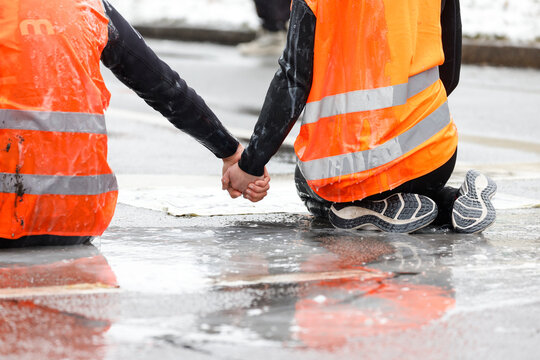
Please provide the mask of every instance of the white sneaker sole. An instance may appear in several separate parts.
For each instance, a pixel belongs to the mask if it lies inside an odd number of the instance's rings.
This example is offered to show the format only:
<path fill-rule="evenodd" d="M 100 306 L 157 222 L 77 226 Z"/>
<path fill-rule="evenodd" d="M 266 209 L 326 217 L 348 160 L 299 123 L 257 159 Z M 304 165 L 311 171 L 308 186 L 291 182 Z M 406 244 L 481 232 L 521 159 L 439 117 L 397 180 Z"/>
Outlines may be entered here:
<path fill-rule="evenodd" d="M 477 233 L 483 231 L 494 223 L 496 216 L 496 212 L 491 200 L 496 192 L 497 186 L 491 179 L 475 170 L 469 170 L 466 175 L 465 180 L 459 192 L 460 196 L 456 200 L 453 206 L 452 217 L 452 223 L 456 232 L 465 233 Z"/>
<path fill-rule="evenodd" d="M 437 207 L 434 201 L 425 196 L 415 194 L 403 193 L 398 193 L 379 201 L 369 201 L 361 202 L 357 205 L 352 205 L 341 207 L 337 204 L 332 205 L 329 214 L 329 219 L 333 226 L 340 229 L 363 229 L 370 230 L 374 229 L 386 232 L 403 233 L 410 233 L 418 230 L 430 224 L 437 217 Z"/>

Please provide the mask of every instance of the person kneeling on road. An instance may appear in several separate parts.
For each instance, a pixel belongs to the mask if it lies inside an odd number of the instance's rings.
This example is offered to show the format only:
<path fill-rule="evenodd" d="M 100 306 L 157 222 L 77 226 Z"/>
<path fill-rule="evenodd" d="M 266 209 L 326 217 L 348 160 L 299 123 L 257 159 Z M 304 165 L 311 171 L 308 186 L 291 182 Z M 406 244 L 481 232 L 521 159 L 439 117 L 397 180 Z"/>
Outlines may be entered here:
<path fill-rule="evenodd" d="M 286 42 L 287 24 L 290 14 L 291 0 L 254 0 L 256 11 L 261 21 L 261 28 L 257 33 L 256 38 L 251 42 L 239 44 L 238 48 L 241 54 L 249 56 L 267 56 L 272 55 L 279 56 L 283 50 Z"/>
<path fill-rule="evenodd" d="M 298 193 L 312 215 L 327 218 L 336 228 L 347 229 L 374 228 L 390 232 L 413 232 L 430 224 L 451 225 L 456 232 L 473 233 L 482 231 L 495 221 L 495 210 L 490 200 L 497 188 L 491 179 L 474 170 L 467 173 L 462 187 L 458 189 L 445 186 L 454 169 L 457 153 L 457 130 L 450 114 L 446 96 L 458 85 L 461 45 L 461 26 L 458 0 L 435 1 L 419 0 L 404 2 L 387 0 L 375 2 L 363 1 L 293 0 L 287 44 L 279 62 L 280 66 L 271 83 L 252 137 L 238 164 L 233 165 L 222 179 L 223 187 L 243 191 L 250 182 L 263 174 L 265 165 L 276 152 L 305 107 L 302 125 L 294 146 L 298 161 L 295 178 Z"/>
<path fill-rule="evenodd" d="M 0 247 L 14 247 L 38 245 L 63 245 L 84 243 L 102 234 L 109 224 L 115 211 L 118 189 L 116 179 L 107 162 L 107 136 L 104 115 L 110 96 L 100 72 L 100 60 L 124 83 L 178 128 L 192 136 L 223 161 L 223 172 L 239 160 L 243 148 L 229 133 L 201 98 L 166 64 L 148 47 L 142 38 L 106 0 L 0 0 L 2 28 L 0 32 L 0 142 Z M 267 194 L 269 177 L 252 184 L 248 199 L 258 202 Z"/>

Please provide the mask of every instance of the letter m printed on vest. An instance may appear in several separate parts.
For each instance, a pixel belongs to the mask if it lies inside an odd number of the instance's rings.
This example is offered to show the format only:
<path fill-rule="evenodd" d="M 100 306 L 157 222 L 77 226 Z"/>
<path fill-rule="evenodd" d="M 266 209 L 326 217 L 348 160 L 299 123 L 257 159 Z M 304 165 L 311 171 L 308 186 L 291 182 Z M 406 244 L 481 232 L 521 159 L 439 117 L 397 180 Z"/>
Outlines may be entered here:
<path fill-rule="evenodd" d="M 21 35 L 25 36 L 32 35 L 54 35 L 54 29 L 50 21 L 46 19 L 26 19 L 21 22 L 19 26 Z"/>

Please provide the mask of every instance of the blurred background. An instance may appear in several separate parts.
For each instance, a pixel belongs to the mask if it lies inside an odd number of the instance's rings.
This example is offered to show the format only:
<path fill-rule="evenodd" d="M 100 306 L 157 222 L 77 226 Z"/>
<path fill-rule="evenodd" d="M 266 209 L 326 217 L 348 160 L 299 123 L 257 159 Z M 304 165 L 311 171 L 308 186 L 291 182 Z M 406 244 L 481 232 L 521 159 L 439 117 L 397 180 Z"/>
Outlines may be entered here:
<path fill-rule="evenodd" d="M 184 0 L 180 1 L 158 0 L 110 0 L 129 21 L 136 25 L 152 23 L 158 23 L 162 25 L 206 26 L 225 29 L 256 29 L 259 23 L 252 0 Z M 464 37 L 473 38 L 508 40 L 519 42 L 540 42 L 540 0 L 460 0 L 461 5 Z"/>

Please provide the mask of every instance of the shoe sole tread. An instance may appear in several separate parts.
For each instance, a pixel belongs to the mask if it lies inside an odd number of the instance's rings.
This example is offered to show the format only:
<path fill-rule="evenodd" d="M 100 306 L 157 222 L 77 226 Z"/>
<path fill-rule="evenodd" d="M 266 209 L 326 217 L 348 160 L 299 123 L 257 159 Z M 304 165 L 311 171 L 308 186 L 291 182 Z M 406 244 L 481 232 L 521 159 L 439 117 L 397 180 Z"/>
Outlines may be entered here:
<path fill-rule="evenodd" d="M 363 229 L 375 227 L 383 231 L 388 232 L 410 233 L 420 229 L 430 224 L 437 217 L 437 208 L 435 203 L 430 199 L 424 196 L 413 194 L 395 194 L 383 200 L 365 202 L 361 202 L 356 206 L 348 206 L 347 212 L 352 213 L 347 218 L 343 212 L 346 207 L 337 210 L 334 206 L 329 213 L 330 221 L 336 228 L 351 230 L 356 229 Z"/>
<path fill-rule="evenodd" d="M 496 215 L 495 209 L 490 199 L 495 195 L 497 187 L 493 180 L 486 176 L 474 170 L 467 172 L 464 183 L 460 189 L 460 195 L 456 200 L 453 207 L 452 216 L 452 221 L 455 231 L 463 233 L 477 233 L 483 231 L 494 223 Z"/>

